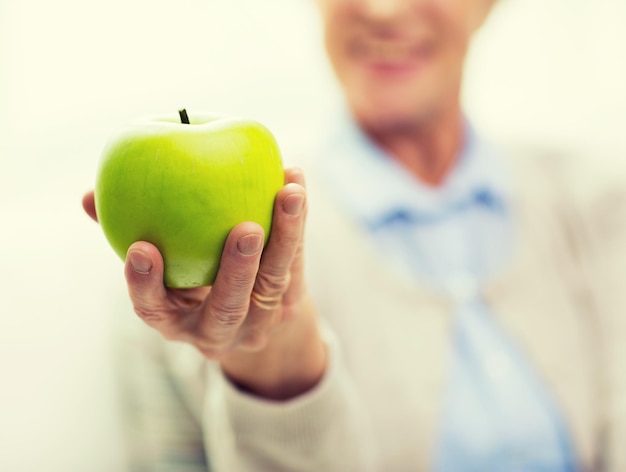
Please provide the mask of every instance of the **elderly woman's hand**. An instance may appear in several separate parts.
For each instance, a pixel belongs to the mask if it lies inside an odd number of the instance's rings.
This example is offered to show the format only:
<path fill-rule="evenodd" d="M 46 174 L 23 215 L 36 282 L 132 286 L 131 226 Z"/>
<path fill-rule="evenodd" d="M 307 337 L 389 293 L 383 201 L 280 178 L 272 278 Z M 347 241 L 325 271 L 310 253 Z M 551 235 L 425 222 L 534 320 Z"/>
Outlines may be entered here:
<path fill-rule="evenodd" d="M 276 196 L 272 230 L 266 249 L 262 250 L 263 230 L 258 224 L 248 222 L 237 225 L 228 236 L 215 282 L 212 286 L 189 289 L 168 289 L 163 284 L 163 260 L 157 248 L 148 242 L 136 242 L 129 248 L 125 269 L 129 293 L 137 315 L 167 339 L 186 342 L 196 347 L 206 358 L 220 362 L 224 372 L 236 385 L 255 394 L 274 399 L 285 399 L 304 392 L 316 384 L 323 374 L 326 363 L 326 354 L 318 329 L 313 305 L 308 295 L 303 277 L 303 235 L 306 212 L 306 198 L 303 175 L 299 169 L 286 169 L 286 184 Z M 97 221 L 92 191 L 83 198 L 84 210 Z"/>

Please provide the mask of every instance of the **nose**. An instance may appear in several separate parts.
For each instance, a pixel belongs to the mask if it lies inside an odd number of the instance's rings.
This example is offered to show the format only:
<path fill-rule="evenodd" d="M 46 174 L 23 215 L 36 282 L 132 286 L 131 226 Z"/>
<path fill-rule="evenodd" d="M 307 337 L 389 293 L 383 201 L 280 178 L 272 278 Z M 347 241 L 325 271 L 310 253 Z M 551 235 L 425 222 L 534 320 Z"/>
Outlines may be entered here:
<path fill-rule="evenodd" d="M 421 0 L 359 0 L 362 4 L 363 10 L 371 20 L 387 20 L 401 17 L 410 9 L 411 5 L 420 1 Z"/>

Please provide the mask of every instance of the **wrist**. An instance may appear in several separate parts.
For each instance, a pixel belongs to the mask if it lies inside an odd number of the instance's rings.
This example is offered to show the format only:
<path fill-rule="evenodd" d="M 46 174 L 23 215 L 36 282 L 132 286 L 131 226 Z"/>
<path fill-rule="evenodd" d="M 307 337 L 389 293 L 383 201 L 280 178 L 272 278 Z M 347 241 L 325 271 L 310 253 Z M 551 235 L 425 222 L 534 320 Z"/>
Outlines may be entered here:
<path fill-rule="evenodd" d="M 237 350 L 221 361 L 221 366 L 225 375 L 240 389 L 261 397 L 273 400 L 286 400 L 304 393 L 319 383 L 326 369 L 326 347 L 322 339 L 312 302 L 306 299 L 298 315 L 277 327 L 266 346 L 261 350 L 254 352 Z"/>

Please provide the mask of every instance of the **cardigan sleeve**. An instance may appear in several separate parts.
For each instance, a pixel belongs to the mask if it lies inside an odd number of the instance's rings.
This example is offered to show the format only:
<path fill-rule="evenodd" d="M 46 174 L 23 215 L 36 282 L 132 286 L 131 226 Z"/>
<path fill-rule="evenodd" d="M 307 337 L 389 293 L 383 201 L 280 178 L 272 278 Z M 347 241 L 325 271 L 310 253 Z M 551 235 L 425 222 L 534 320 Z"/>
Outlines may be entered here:
<path fill-rule="evenodd" d="M 573 237 L 578 243 L 579 255 L 583 263 L 585 280 L 590 290 L 590 297 L 597 335 L 600 364 L 598 365 L 601 396 L 599 400 L 602 410 L 599 442 L 601 446 L 601 471 L 620 472 L 626 469 L 626 389 L 626 169 L 612 166 L 607 160 L 596 159 L 587 166 L 568 166 L 578 168 L 570 182 L 568 195 L 569 203 L 576 208 L 579 224 Z"/>
<path fill-rule="evenodd" d="M 311 390 L 302 395 L 287 401 L 268 401 L 237 390 L 213 363 L 208 365 L 208 383 L 210 387 L 206 394 L 203 417 L 203 423 L 207 432 L 207 449 L 215 472 L 239 471 L 244 472 L 318 471 L 339 472 L 374 470 L 373 453 L 370 440 L 364 422 L 365 415 L 349 377 L 343 370 L 339 348 L 336 339 L 325 329 L 325 339 L 329 354 L 329 366 L 322 380 Z"/>
<path fill-rule="evenodd" d="M 123 421 L 132 471 L 255 472 L 308 471 L 343 472 L 376 470 L 371 436 L 365 423 L 367 416 L 359 401 L 359 396 L 343 366 L 338 342 L 328 329 L 323 330 L 328 352 L 328 368 L 320 383 L 304 394 L 287 401 L 270 401 L 239 391 L 222 373 L 217 363 L 206 360 L 189 345 L 165 341 L 148 327 L 136 326 L 132 336 L 125 336 L 118 351 L 120 377 L 122 389 Z"/>
<path fill-rule="evenodd" d="M 590 207 L 590 230 L 593 253 L 591 268 L 589 276 L 594 291 L 604 372 L 602 389 L 603 393 L 604 415 L 603 419 L 605 456 L 604 461 L 607 471 L 616 472 L 626 470 L 626 273 L 626 194 L 622 191 L 608 191 Z M 625 178 L 622 188 L 626 185 Z"/>

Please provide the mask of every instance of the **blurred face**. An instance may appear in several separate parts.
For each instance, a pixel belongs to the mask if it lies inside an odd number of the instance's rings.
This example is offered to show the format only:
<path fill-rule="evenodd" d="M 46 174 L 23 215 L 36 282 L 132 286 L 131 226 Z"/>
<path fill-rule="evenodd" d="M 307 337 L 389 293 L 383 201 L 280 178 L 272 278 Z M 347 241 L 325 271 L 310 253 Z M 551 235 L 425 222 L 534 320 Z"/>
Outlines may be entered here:
<path fill-rule="evenodd" d="M 471 36 L 481 23 L 488 10 L 491 0 L 317 0 L 325 28 L 325 44 L 330 61 L 343 87 L 349 106 L 362 125 L 375 131 L 417 125 L 427 122 L 448 111 L 458 110 L 463 63 Z"/>

